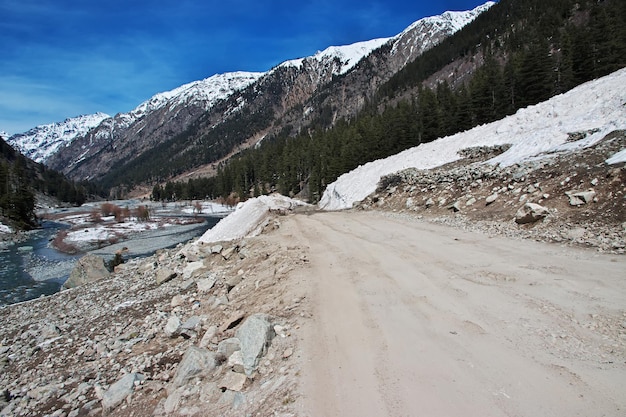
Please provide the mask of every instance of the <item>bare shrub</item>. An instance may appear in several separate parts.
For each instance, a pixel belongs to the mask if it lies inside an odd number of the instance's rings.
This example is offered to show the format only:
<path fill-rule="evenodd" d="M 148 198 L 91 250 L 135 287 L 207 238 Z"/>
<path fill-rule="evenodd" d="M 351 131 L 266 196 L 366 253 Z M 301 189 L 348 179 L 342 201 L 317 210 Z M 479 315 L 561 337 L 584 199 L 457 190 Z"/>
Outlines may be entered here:
<path fill-rule="evenodd" d="M 136 217 L 138 221 L 149 221 L 150 219 L 150 212 L 149 208 L 143 205 L 139 205 L 135 210 L 135 217 Z"/>
<path fill-rule="evenodd" d="M 61 252 L 68 254 L 75 254 L 79 252 L 79 249 L 75 246 L 64 241 L 68 234 L 68 230 L 60 230 L 56 235 L 52 242 L 52 246 Z"/>
<path fill-rule="evenodd" d="M 107 217 L 115 214 L 115 210 L 120 208 L 115 205 L 116 204 L 108 203 L 109 202 L 101 204 L 101 210 L 102 216 L 103 216 Z"/>
<path fill-rule="evenodd" d="M 102 221 L 102 217 L 101 213 L 96 210 L 93 210 L 90 214 L 89 219 L 91 223 L 101 223 Z"/>

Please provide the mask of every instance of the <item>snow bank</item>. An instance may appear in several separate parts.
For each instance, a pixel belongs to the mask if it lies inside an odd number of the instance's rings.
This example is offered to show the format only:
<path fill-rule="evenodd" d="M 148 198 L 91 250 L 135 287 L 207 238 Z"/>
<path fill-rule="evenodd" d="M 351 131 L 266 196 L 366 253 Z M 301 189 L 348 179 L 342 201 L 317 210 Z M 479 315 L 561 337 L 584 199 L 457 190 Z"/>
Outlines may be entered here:
<path fill-rule="evenodd" d="M 327 210 L 338 210 L 351 208 L 354 203 L 362 200 L 374 192 L 381 177 L 407 168 L 430 169 L 460 159 L 458 151 L 469 147 L 511 144 L 511 149 L 485 163 L 507 166 L 533 159 L 546 157 L 557 152 L 568 152 L 594 145 L 610 132 L 617 129 L 626 129 L 626 68 L 607 76 L 582 85 L 566 93 L 534 106 L 522 109 L 515 114 L 504 119 L 412 148 L 390 157 L 365 164 L 341 176 L 327 187 L 319 204 L 320 208 Z M 576 142 L 567 142 L 569 133 L 593 130 L 598 131 Z M 612 163 L 618 163 L 626 158 L 623 151 L 611 158 Z"/>
<path fill-rule="evenodd" d="M 228 241 L 256 235 L 260 232 L 260 227 L 268 216 L 270 210 L 291 209 L 298 205 L 307 205 L 300 201 L 288 198 L 278 194 L 274 194 L 269 196 L 262 196 L 248 200 L 238 204 L 234 212 L 224 218 L 211 229 L 210 229 L 201 236 L 196 243 L 211 243 L 221 241 Z"/>

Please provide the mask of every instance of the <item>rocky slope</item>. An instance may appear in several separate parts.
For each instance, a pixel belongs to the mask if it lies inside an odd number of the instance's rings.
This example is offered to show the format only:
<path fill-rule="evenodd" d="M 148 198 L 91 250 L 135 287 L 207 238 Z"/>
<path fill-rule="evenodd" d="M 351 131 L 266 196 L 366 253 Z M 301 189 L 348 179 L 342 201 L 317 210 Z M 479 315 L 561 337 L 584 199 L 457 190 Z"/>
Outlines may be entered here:
<path fill-rule="evenodd" d="M 112 276 L 50 297 L 0 309 L 3 325 L 0 331 L 0 415 L 43 415 L 66 416 L 97 415 L 246 415 L 252 413 L 290 415 L 295 394 L 293 382 L 298 372 L 296 342 L 298 335 L 297 316 L 307 316 L 307 303 L 293 279 L 286 280 L 291 270 L 308 262 L 300 247 L 288 247 L 266 235 L 249 240 L 239 240 L 230 244 L 198 246 L 190 244 L 146 258 L 132 260 L 118 267 Z M 280 226 L 279 220 L 275 219 L 266 224 L 267 230 Z"/>
<path fill-rule="evenodd" d="M 48 165 L 76 179 L 99 179 L 106 175 L 117 175 L 123 179 L 126 171 L 139 165 L 163 165 L 154 159 L 156 154 L 166 154 L 175 160 L 180 159 L 180 172 L 227 157 L 233 150 L 253 145 L 269 133 L 287 130 L 298 132 L 323 114 L 329 124 L 338 117 L 355 114 L 380 84 L 386 81 L 407 63 L 468 23 L 494 3 L 489 2 L 468 12 L 447 12 L 442 15 L 419 20 L 394 38 L 368 41 L 340 47 L 331 47 L 313 56 L 285 62 L 264 74 L 226 74 L 217 77 L 235 80 L 222 94 L 212 95 L 219 100 L 206 99 L 185 86 L 168 93 L 159 94 L 132 112 L 107 119 L 86 134 L 78 137 L 47 160 Z M 147 175 L 162 177 L 173 173 L 152 169 Z M 133 158 L 144 158 L 133 165 Z"/>
<path fill-rule="evenodd" d="M 608 158 L 626 147 L 626 131 L 618 131 L 612 133 L 596 144 L 579 152 L 503 167 L 484 164 L 483 161 L 503 152 L 507 148 L 497 147 L 472 148 L 464 151 L 462 160 L 431 170 L 409 169 L 383 177 L 377 191 L 358 205 L 359 209 L 380 209 L 419 216 L 429 220 L 487 233 L 593 248 L 599 251 L 620 254 L 626 253 L 626 170 L 625 164 L 611 165 L 604 163 Z"/>

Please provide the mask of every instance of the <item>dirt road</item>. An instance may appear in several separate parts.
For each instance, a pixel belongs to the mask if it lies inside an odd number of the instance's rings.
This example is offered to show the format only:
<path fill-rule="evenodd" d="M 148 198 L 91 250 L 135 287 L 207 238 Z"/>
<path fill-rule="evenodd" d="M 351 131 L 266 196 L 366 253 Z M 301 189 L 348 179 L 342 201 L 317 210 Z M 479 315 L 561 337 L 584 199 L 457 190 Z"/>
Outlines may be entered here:
<path fill-rule="evenodd" d="M 309 291 L 313 316 L 304 327 L 301 416 L 626 416 L 626 258 L 528 241 L 518 241 L 465 232 L 405 218 L 372 212 L 354 212 L 289 216 L 279 232 L 309 249 L 309 268 L 301 272 Z"/>

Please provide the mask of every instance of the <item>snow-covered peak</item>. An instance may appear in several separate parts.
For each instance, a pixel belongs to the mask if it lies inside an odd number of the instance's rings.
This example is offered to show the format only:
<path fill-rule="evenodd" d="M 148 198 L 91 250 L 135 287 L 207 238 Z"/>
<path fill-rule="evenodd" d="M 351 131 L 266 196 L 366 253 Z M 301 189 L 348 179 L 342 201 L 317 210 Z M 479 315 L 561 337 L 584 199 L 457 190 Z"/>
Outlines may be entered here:
<path fill-rule="evenodd" d="M 332 46 L 318 52 L 313 56 L 286 61 L 277 67 L 300 67 L 304 64 L 305 60 L 312 60 L 322 62 L 334 61 L 337 58 L 341 64 L 339 68 L 335 70 L 336 75 L 344 74 L 354 67 L 361 59 L 369 54 L 376 49 L 388 42 L 390 38 L 381 38 L 372 40 L 365 41 L 343 46 Z"/>
<path fill-rule="evenodd" d="M 405 29 L 398 37 L 426 24 L 430 24 L 449 29 L 451 34 L 461 29 L 476 18 L 479 15 L 493 6 L 496 2 L 489 1 L 484 4 L 477 7 L 471 10 L 465 11 L 447 11 L 439 15 L 427 17 L 421 19 L 415 22 Z"/>
<path fill-rule="evenodd" d="M 7 142 L 17 149 L 23 154 L 33 160 L 40 163 L 44 163 L 48 157 L 54 153 L 62 146 L 70 142 L 76 137 L 84 135 L 91 129 L 95 127 L 110 116 L 103 113 L 99 112 L 95 114 L 83 115 L 67 119 L 62 122 L 43 125 L 38 126 L 26 132 L 13 135 L 8 138 Z"/>
<path fill-rule="evenodd" d="M 142 103 L 128 114 L 133 119 L 137 119 L 148 113 L 164 107 L 170 107 L 180 104 L 187 104 L 191 102 L 203 102 L 205 109 L 209 109 L 219 100 L 225 99 L 236 91 L 243 89 L 260 78 L 265 73 L 240 71 L 221 74 L 217 74 L 205 79 L 185 84 L 170 91 L 159 93 Z"/>
<path fill-rule="evenodd" d="M 484 163 L 508 166 L 534 159 L 546 158 L 561 152 L 569 152 L 594 145 L 612 131 L 626 129 L 626 108 L 623 101 L 626 96 L 626 68 L 607 76 L 584 84 L 568 92 L 536 105 L 521 109 L 515 114 L 495 122 L 411 148 L 393 156 L 365 164 L 341 176 L 327 187 L 320 202 L 320 208 L 330 210 L 350 209 L 354 203 L 362 200 L 374 192 L 381 177 L 409 168 L 430 169 L 461 159 L 458 152 L 463 149 L 480 146 L 511 145 L 509 150 Z M 593 130 L 597 132 L 575 142 L 568 142 L 569 133 Z M 606 163 L 618 163 L 626 161 L 626 152 L 622 151 L 608 159 Z"/>

